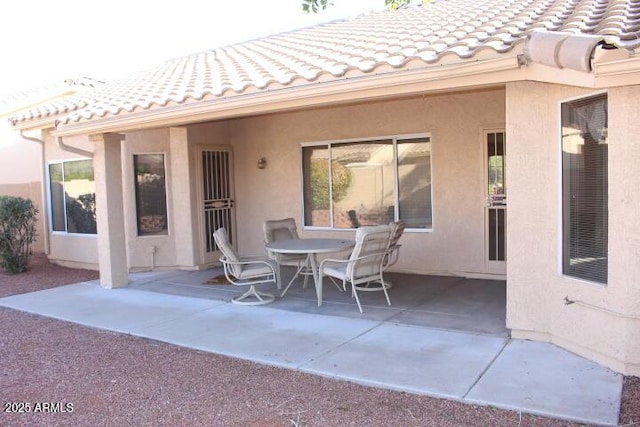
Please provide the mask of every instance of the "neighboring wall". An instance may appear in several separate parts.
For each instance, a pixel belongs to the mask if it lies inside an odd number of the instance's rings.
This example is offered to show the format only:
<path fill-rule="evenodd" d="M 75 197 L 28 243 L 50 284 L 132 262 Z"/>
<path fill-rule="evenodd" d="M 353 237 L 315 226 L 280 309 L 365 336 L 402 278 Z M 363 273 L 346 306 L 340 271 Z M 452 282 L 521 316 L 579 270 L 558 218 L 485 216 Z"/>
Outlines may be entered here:
<path fill-rule="evenodd" d="M 263 253 L 262 223 L 268 219 L 294 217 L 302 230 L 301 143 L 308 142 L 422 133 L 432 133 L 432 168 L 434 223 L 432 232 L 407 232 L 402 239 L 402 254 L 395 270 L 414 273 L 453 274 L 472 276 L 484 273 L 484 221 L 482 129 L 504 125 L 504 90 L 497 89 L 462 93 L 436 95 L 400 100 L 393 100 L 269 115 L 230 121 L 230 139 L 234 150 L 238 239 L 238 248 L 241 253 L 254 254 Z M 353 237 L 354 231 L 301 231 L 302 236 Z M 261 156 L 267 159 L 267 169 L 259 170 L 256 164 Z"/>
<path fill-rule="evenodd" d="M 39 212 L 36 226 L 37 238 L 31 249 L 36 252 L 45 252 L 44 225 L 45 217 L 42 206 L 42 193 L 41 186 L 42 176 L 41 167 L 42 163 L 41 144 L 21 139 L 19 132 L 12 131 L 8 129 L 0 129 L 0 195 L 20 197 L 31 199 Z"/>
<path fill-rule="evenodd" d="M 509 185 L 509 198 L 507 286 L 507 327 L 511 329 L 513 337 L 547 340 L 627 374 L 640 375 L 640 181 L 640 145 L 637 140 L 640 133 L 639 86 L 612 89 L 608 90 L 609 122 L 608 144 L 609 168 L 609 280 L 606 286 L 589 283 L 563 276 L 561 272 L 560 169 L 559 106 L 562 101 L 578 96 L 591 95 L 593 91 L 548 84 L 520 82 L 507 85 L 507 134 L 509 138 L 507 178 Z M 576 303 L 565 305 L 565 297 Z"/>

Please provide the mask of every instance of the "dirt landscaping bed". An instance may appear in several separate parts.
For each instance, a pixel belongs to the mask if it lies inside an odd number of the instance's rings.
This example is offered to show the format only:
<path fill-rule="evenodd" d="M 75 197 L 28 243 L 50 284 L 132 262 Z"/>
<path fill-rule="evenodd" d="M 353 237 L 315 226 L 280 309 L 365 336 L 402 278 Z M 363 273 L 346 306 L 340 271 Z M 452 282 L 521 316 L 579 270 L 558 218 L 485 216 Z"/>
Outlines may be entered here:
<path fill-rule="evenodd" d="M 3 308 L 0 312 L 0 358 L 2 365 L 0 395 L 4 410 L 30 407 L 30 413 L 4 413 L 2 424 L 20 426 L 56 425 L 95 426 L 99 425 L 280 426 L 565 426 L 577 424 L 492 408 L 368 387 L 189 349 L 141 338 L 109 332 Z M 34 256 L 28 272 L 16 275 L 0 274 L 0 296 L 29 292 L 98 278 L 96 271 L 70 269 L 50 264 L 43 255 Z M 640 377 L 626 377 L 624 383 L 620 425 L 640 427 Z"/>

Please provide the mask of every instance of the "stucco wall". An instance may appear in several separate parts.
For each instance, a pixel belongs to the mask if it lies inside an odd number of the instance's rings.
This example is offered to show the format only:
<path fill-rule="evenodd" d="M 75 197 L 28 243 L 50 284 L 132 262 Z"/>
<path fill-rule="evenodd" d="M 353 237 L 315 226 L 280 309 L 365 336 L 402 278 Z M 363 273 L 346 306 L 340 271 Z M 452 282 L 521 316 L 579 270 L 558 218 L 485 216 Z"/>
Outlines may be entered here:
<path fill-rule="evenodd" d="M 42 162 L 41 147 L 38 143 L 21 139 L 19 132 L 12 131 L 2 123 L 0 127 L 0 195 L 19 197 L 31 199 L 39 212 L 36 227 L 37 236 L 36 240 L 32 245 L 32 251 L 41 252 L 45 251 L 44 226 L 45 217 L 42 207 L 42 196 L 40 184 L 42 180 L 42 173 L 41 168 Z"/>
<path fill-rule="evenodd" d="M 189 177 L 191 185 L 191 192 L 192 208 L 190 214 L 192 225 L 195 263 L 204 267 L 215 265 L 219 265 L 219 254 L 213 253 L 207 253 L 204 248 L 204 240 L 205 228 L 203 222 L 203 206 L 201 203 L 203 189 L 201 184 L 202 178 L 202 174 L 199 169 L 201 166 L 199 157 L 202 149 L 214 149 L 217 147 L 229 147 L 229 121 L 222 122 L 212 122 L 195 125 L 189 127 L 188 132 L 190 168 L 189 173 Z"/>
<path fill-rule="evenodd" d="M 504 90 L 488 90 L 464 93 L 435 95 L 417 98 L 317 109 L 234 120 L 230 122 L 230 140 L 234 150 L 236 178 L 236 217 L 239 228 L 238 248 L 241 253 L 256 254 L 263 252 L 262 224 L 267 219 L 294 217 L 302 229 L 301 162 L 301 143 L 308 142 L 422 133 L 430 133 L 432 138 L 432 174 L 434 219 L 432 232 L 408 232 L 402 239 L 402 255 L 395 267 L 399 271 L 423 273 L 473 275 L 485 273 L 484 250 L 483 147 L 482 129 L 504 125 Z M 323 232 L 303 230 L 302 236 L 353 237 L 354 231 L 329 231 Z M 267 159 L 267 169 L 259 170 L 256 164 L 261 156 Z"/>
<path fill-rule="evenodd" d="M 169 232 L 165 235 L 156 235 L 138 236 L 137 225 L 135 191 L 135 181 L 133 155 L 164 153 L 167 201 L 173 200 L 174 195 L 170 183 L 173 178 L 173 171 L 170 166 L 172 162 L 172 154 L 170 148 L 170 133 L 168 128 L 163 129 L 126 133 L 122 151 L 122 163 L 124 207 L 128 262 L 129 268 L 133 270 L 142 270 L 154 267 L 176 267 L 175 221 L 180 218 L 174 206 L 169 203 L 167 211 L 168 219 L 167 224 Z"/>
<path fill-rule="evenodd" d="M 640 148 L 636 138 L 640 131 L 640 115 L 637 102 L 640 97 L 640 86 L 608 90 L 609 122 L 608 144 L 609 166 L 609 279 L 606 286 L 581 281 L 561 275 L 560 170 L 559 107 L 562 101 L 578 96 L 591 95 L 593 91 L 548 84 L 520 82 L 507 85 L 507 134 L 509 138 L 507 178 L 509 190 L 507 289 L 507 327 L 512 329 L 512 336 L 548 340 L 607 365 L 620 372 L 640 374 L 640 222 L 638 218 L 640 210 L 640 177 L 637 166 L 640 162 Z M 576 302 L 566 306 L 565 297 Z"/>
<path fill-rule="evenodd" d="M 49 257 L 52 261 L 66 266 L 98 269 L 98 260 L 97 239 L 95 235 L 68 234 L 63 232 L 52 232 L 50 235 L 50 252 Z M 47 173 L 49 163 L 54 162 L 87 158 L 82 156 L 62 149 L 57 142 L 55 138 L 45 133 L 44 137 L 45 141 L 45 173 Z M 93 147 L 87 136 L 78 136 L 76 137 L 67 137 L 63 140 L 65 144 L 84 150 L 91 152 L 93 151 Z M 46 220 L 50 225 L 50 214 L 48 210 L 46 212 Z M 47 191 L 47 199 L 49 194 Z"/>
<path fill-rule="evenodd" d="M 199 268 L 210 263 L 203 255 L 202 246 L 202 233 L 200 221 L 201 209 L 199 204 L 198 163 L 197 155 L 199 147 L 228 146 L 227 122 L 219 122 L 196 125 L 188 127 L 177 127 L 126 133 L 122 153 L 125 222 L 127 243 L 128 265 L 131 270 L 142 270 L 152 268 Z M 147 153 L 164 153 L 165 163 L 168 217 L 168 235 L 138 236 L 137 232 L 133 156 Z"/>
<path fill-rule="evenodd" d="M 44 224 L 45 216 L 44 216 L 41 202 L 42 198 L 40 181 L 17 184 L 9 184 L 3 183 L 0 177 L 0 196 L 8 196 L 19 197 L 31 200 L 34 204 L 38 211 L 36 226 L 36 231 L 37 235 L 36 239 L 31 246 L 32 252 L 44 252 L 45 248 L 43 235 L 44 231 Z"/>

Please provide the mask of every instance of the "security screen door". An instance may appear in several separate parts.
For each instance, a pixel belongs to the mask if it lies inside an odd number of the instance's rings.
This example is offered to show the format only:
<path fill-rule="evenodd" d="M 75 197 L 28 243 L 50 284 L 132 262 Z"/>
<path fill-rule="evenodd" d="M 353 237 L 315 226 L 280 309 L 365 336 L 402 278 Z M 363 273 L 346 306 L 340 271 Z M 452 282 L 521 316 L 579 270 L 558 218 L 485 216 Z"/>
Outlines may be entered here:
<path fill-rule="evenodd" d="M 201 195 L 202 206 L 201 227 L 203 235 L 203 260 L 205 264 L 217 263 L 221 254 L 215 244 L 213 236 L 214 231 L 221 227 L 225 227 L 233 244 L 235 237 L 234 204 L 232 169 L 232 152 L 228 149 L 201 149 L 200 154 L 200 168 L 202 176 Z"/>
<path fill-rule="evenodd" d="M 490 130 L 484 132 L 485 150 L 485 179 L 486 204 L 485 213 L 485 252 L 486 272 L 494 274 L 506 274 L 506 230 L 507 208 L 507 185 L 505 177 L 506 165 L 506 136 L 504 130 Z"/>

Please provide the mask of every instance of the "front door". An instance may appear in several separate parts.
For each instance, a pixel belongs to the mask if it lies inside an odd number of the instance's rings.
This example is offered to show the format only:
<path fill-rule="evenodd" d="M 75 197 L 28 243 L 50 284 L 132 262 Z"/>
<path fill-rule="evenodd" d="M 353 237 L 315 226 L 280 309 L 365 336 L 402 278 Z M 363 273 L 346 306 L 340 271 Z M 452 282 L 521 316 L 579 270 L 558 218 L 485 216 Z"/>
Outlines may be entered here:
<path fill-rule="evenodd" d="M 505 176 L 506 166 L 506 135 L 504 130 L 488 130 L 484 132 L 485 160 L 484 189 L 486 202 L 485 209 L 485 254 L 486 272 L 492 274 L 506 274 L 506 230 L 507 208 L 507 189 Z"/>
<path fill-rule="evenodd" d="M 213 237 L 213 232 L 221 227 L 226 228 L 232 244 L 235 239 L 234 203 L 233 191 L 232 166 L 232 154 L 230 149 L 218 148 L 214 149 L 201 149 L 199 157 L 201 176 L 201 227 L 203 247 L 203 259 L 205 264 L 217 263 L 221 254 L 218 250 Z"/>

